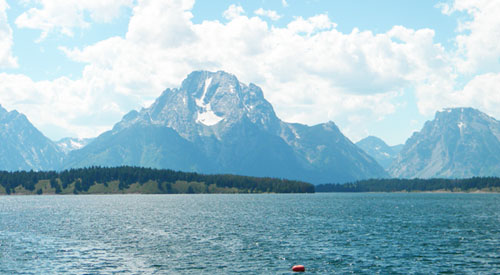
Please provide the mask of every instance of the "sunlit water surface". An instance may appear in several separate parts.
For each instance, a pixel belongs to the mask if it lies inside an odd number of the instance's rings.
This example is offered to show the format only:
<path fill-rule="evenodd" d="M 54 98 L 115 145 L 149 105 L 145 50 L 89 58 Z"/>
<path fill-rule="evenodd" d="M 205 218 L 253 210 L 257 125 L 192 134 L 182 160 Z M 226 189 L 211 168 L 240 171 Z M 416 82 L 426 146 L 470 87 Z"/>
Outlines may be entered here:
<path fill-rule="evenodd" d="M 184 195 L 0 196 L 0 274 L 58 274 L 62 273 L 83 274 L 102 274 L 227 273 L 266 273 L 277 274 L 290 273 L 292 265 L 303 264 L 311 273 L 423 273 L 500 273 L 500 194 L 320 194 L 266 195 Z"/>

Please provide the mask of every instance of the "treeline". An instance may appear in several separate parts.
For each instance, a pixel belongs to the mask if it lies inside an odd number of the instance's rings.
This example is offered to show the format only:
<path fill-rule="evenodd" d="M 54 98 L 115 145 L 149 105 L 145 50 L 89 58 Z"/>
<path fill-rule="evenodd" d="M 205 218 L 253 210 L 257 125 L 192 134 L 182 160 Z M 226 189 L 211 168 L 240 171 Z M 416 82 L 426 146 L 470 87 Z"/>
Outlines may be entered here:
<path fill-rule="evenodd" d="M 316 192 L 415 192 L 419 191 L 423 192 L 430 191 L 438 191 L 438 190 L 454 192 L 467 192 L 479 190 L 484 191 L 500 192 L 500 178 L 496 177 L 473 177 L 475 178 L 463 179 L 376 179 L 364 180 L 350 183 L 340 184 L 327 184 L 317 185 L 315 189 Z"/>
<path fill-rule="evenodd" d="M 137 193 L 267 193 L 314 193 L 314 186 L 308 183 L 284 179 L 252 177 L 232 175 L 208 175 L 160 169 L 123 166 L 110 168 L 106 167 L 92 167 L 66 170 L 61 172 L 50 171 L 46 172 L 26 171 L 20 171 L 12 172 L 0 171 L 0 189 L 0 193 L 12 194 L 17 192 L 39 194 L 46 192 L 58 194 L 75 193 L 127 193 L 126 191 Z"/>

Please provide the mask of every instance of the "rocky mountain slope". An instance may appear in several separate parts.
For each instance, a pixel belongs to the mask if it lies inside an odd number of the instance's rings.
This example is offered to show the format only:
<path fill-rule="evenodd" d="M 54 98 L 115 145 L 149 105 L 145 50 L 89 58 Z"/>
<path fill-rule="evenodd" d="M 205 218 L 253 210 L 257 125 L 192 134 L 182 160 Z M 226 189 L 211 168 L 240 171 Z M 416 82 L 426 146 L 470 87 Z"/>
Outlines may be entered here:
<path fill-rule="evenodd" d="M 113 166 L 118 165 L 132 165 L 209 173 L 230 173 L 255 176 L 269 176 L 303 180 L 315 183 L 334 182 L 342 182 L 360 179 L 386 177 L 387 173 L 374 159 L 360 149 L 344 136 L 333 122 L 310 126 L 283 122 L 276 115 L 270 103 L 264 99 L 262 90 L 254 84 L 244 85 L 233 75 L 223 72 L 196 71 L 192 73 L 184 80 L 179 88 L 165 90 L 157 100 L 148 108 L 130 112 L 108 132 L 104 133 L 82 149 L 70 152 L 66 161 L 64 167 L 81 167 L 91 165 Z"/>
<path fill-rule="evenodd" d="M 71 151 L 81 149 L 90 143 L 93 139 L 94 138 L 78 138 L 66 137 L 56 142 L 57 147 L 58 146 L 59 150 L 67 154 Z"/>
<path fill-rule="evenodd" d="M 377 137 L 373 136 L 369 136 L 355 143 L 359 147 L 376 160 L 384 169 L 388 169 L 393 161 L 394 161 L 399 153 L 403 147 L 403 145 L 390 146 L 386 144 L 383 140 Z"/>
<path fill-rule="evenodd" d="M 343 182 L 371 178 L 383 178 L 389 176 L 375 160 L 385 167 L 392 163 L 388 169 L 391 176 L 401 178 L 429 178 L 433 177 L 462 178 L 478 176 L 500 176 L 500 122 L 477 110 L 470 108 L 452 108 L 436 113 L 434 120 L 427 122 L 420 132 L 414 133 L 395 158 L 398 148 L 387 146 L 382 140 L 370 136 L 355 145 L 345 137 L 333 122 L 311 126 L 284 122 L 277 117 L 270 103 L 265 100 L 261 89 L 253 84 L 245 85 L 234 76 L 223 72 L 198 71 L 190 74 L 179 88 L 165 90 L 150 107 L 129 113 L 109 131 L 94 139 L 63 139 L 56 143 L 50 140 L 34 127 L 24 115 L 14 111 L 9 112 L 0 106 L 0 170 L 55 170 L 96 165 L 109 166 L 131 165 L 208 173 L 228 173 L 244 175 L 277 177 L 302 180 L 317 183 Z"/>
<path fill-rule="evenodd" d="M 57 169 L 61 166 L 63 155 L 54 142 L 46 137 L 31 124 L 25 115 L 21 114 L 14 110 L 9 112 L 0 106 L 0 170 L 14 171 L 17 170 L 52 170 Z"/>
<path fill-rule="evenodd" d="M 426 122 L 421 131 L 415 133 L 407 141 L 399 155 L 389 169 L 391 176 L 405 178 L 429 178 L 433 177 L 460 178 L 479 176 L 500 176 L 500 122 L 493 118 L 475 109 L 469 108 L 451 108 L 436 113 L 434 120 Z"/>

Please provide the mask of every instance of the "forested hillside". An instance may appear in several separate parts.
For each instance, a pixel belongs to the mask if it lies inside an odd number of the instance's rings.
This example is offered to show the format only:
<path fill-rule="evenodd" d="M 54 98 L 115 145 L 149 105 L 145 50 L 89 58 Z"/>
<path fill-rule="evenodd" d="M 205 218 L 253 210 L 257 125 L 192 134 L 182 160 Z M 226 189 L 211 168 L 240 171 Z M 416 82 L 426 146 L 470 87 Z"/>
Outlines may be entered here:
<path fill-rule="evenodd" d="M 0 172 L 0 194 L 100 194 L 123 193 L 164 194 L 193 193 L 310 193 L 314 192 L 314 186 L 309 183 L 272 178 L 262 178 L 231 175 L 208 175 L 168 170 L 123 166 L 113 168 L 95 167 L 67 170 L 60 172 L 51 171 L 47 172 L 22 171 L 14 172 Z"/>
<path fill-rule="evenodd" d="M 339 184 L 324 184 L 316 186 L 316 192 L 415 192 L 438 191 L 461 192 L 472 192 L 476 191 L 493 192 L 500 192 L 500 178 L 494 177 L 473 177 L 475 178 L 463 179 L 376 179 L 359 181 L 351 183 Z"/>

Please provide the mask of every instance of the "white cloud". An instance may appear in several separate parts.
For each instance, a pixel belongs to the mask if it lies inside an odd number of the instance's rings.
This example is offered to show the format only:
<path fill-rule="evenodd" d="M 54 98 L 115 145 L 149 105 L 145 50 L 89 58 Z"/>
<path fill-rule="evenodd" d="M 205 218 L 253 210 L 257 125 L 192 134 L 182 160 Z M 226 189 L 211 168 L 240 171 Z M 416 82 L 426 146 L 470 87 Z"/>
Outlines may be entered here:
<path fill-rule="evenodd" d="M 477 75 L 462 88 L 458 90 L 454 90 L 454 87 L 448 83 L 443 83 L 437 87 L 428 88 L 434 92 L 422 93 L 419 105 L 423 112 L 430 113 L 446 107 L 471 107 L 479 109 L 484 112 L 497 118 L 500 118 L 500 94 L 498 91 L 498 87 L 500 87 L 500 73 L 485 73 L 487 74 Z M 436 92 L 439 88 L 440 92 Z"/>
<path fill-rule="evenodd" d="M 500 1 L 482 0 L 457 0 L 451 5 L 442 5 L 442 11 L 446 14 L 451 14 L 455 12 L 465 12 L 469 16 L 459 22 L 459 34 L 456 38 L 456 42 L 458 47 L 458 53 L 457 68 L 462 72 L 472 74 L 477 72 L 482 73 L 490 71 L 500 71 L 500 43 L 497 42 L 500 35 Z"/>
<path fill-rule="evenodd" d="M 236 18 L 244 14 L 245 13 L 244 9 L 241 6 L 233 4 L 229 6 L 228 9 L 223 12 L 223 15 L 225 19 L 231 20 Z"/>
<path fill-rule="evenodd" d="M 455 95 L 453 95 L 453 99 L 458 100 L 457 105 L 462 106 L 469 106 L 478 108 L 485 112 L 498 118 L 500 118 L 500 95 L 499 91 L 500 83 L 500 73 L 486 73 L 488 74 L 479 75 L 475 77 L 460 91 Z"/>
<path fill-rule="evenodd" d="M 26 28 L 37 29 L 42 31 L 40 39 L 44 39 L 50 32 L 59 32 L 65 35 L 73 36 L 75 28 L 86 28 L 92 23 L 85 19 L 87 13 L 91 20 L 98 22 L 108 22 L 119 16 L 121 8 L 125 6 L 128 7 L 132 6 L 134 0 L 87 0 L 83 1 L 77 0 L 33 0 L 31 1 L 25 1 L 29 4 L 33 2 L 37 3 L 41 7 L 34 7 L 23 13 L 16 19 L 15 23 L 20 28 Z"/>
<path fill-rule="evenodd" d="M 283 27 L 271 26 L 258 16 L 247 16 L 241 6 L 232 5 L 223 13 L 228 22 L 212 21 L 192 23 L 194 0 L 145 0 L 136 2 L 125 38 L 113 37 L 82 48 L 61 48 L 71 60 L 86 63 L 81 79 L 73 80 L 63 78 L 52 81 L 38 82 L 19 76 L 0 75 L 0 101 L 27 114 L 38 125 L 55 125 L 83 136 L 93 135 L 113 124 L 124 113 L 148 104 L 167 87 L 177 87 L 185 76 L 193 70 L 224 70 L 234 74 L 245 83 L 252 82 L 262 87 L 266 97 L 275 107 L 279 117 L 287 121 L 315 124 L 329 120 L 349 122 L 341 129 L 353 137 L 360 138 L 365 132 L 363 127 L 367 122 L 379 120 L 405 107 L 401 103 L 402 95 L 414 89 L 419 110 L 425 115 L 447 106 L 473 106 L 496 115 L 495 108 L 500 102 L 495 92 L 500 76 L 495 73 L 486 73 L 473 78 L 463 89 L 456 87 L 460 70 L 456 68 L 470 64 L 485 70 L 478 51 L 479 43 L 473 43 L 472 37 L 486 39 L 485 47 L 493 48 L 487 56 L 495 56 L 495 45 L 488 46 L 497 36 L 483 34 L 480 26 L 468 28 L 459 38 L 460 57 L 434 41 L 434 31 L 430 29 L 410 29 L 398 25 L 386 32 L 377 34 L 356 29 L 349 33 L 341 32 L 325 13 L 307 18 L 298 17 Z M 44 98 L 39 108 L 29 102 L 34 98 Z M 89 122 L 89 118 L 98 118 L 103 124 L 97 127 Z M 62 28 L 63 24 L 52 24 L 46 31 Z M 459 9 L 458 3 L 466 0 L 457 0 L 455 9 Z M 68 26 L 70 30 L 80 25 Z"/>
<path fill-rule="evenodd" d="M 161 48 L 181 47 L 183 43 L 192 42 L 195 38 L 192 28 L 191 20 L 193 16 L 190 11 L 194 4 L 194 0 L 181 0 L 177 1 L 173 0 L 155 1 L 141 1 L 133 10 L 133 15 L 130 21 L 128 31 L 126 35 L 127 40 L 135 44 L 141 44 L 145 46 L 155 45 Z"/>
<path fill-rule="evenodd" d="M 0 73 L 0 101 L 5 109 L 11 110 L 15 109 L 25 114 L 33 123 L 37 127 L 44 132 L 49 129 L 58 129 L 62 135 L 68 135 L 86 137 L 92 137 L 110 128 L 126 111 L 134 105 L 134 97 L 125 97 L 113 91 L 114 86 L 102 82 L 102 79 L 85 78 L 75 81 L 64 77 L 49 81 L 42 81 L 36 82 L 24 75 L 19 75 Z"/>
<path fill-rule="evenodd" d="M 13 38 L 12 34 L 12 30 L 7 20 L 7 15 L 6 11 L 9 7 L 5 0 L 0 0 L 0 68 L 14 68 L 18 66 L 17 59 L 13 56 L 12 52 Z"/>
<path fill-rule="evenodd" d="M 330 20 L 326 14 L 321 14 L 305 19 L 301 17 L 296 18 L 295 20 L 288 24 L 288 30 L 293 32 L 298 33 L 312 34 L 316 32 L 330 29 L 336 27 L 336 24 L 330 21 Z"/>
<path fill-rule="evenodd" d="M 455 39 L 457 47 L 456 51 L 450 50 L 447 54 L 448 69 L 439 71 L 434 76 L 416 83 L 416 92 L 419 110 L 423 113 L 429 115 L 445 107 L 459 107 L 467 106 L 474 107 L 500 118 L 499 99 L 498 87 L 500 87 L 500 45 L 497 40 L 500 35 L 500 1 L 478 0 L 455 0 L 452 4 L 440 4 L 441 11 L 447 15 L 462 12 L 468 14 L 458 22 L 458 34 Z"/>
<path fill-rule="evenodd" d="M 282 0 L 282 6 L 284 7 L 288 7 L 289 6 L 287 2 L 287 0 Z"/>
<path fill-rule="evenodd" d="M 65 50 L 70 58 L 87 64 L 84 76 L 110 85 L 118 92 L 127 96 L 135 94 L 151 100 L 167 87 L 177 87 L 185 76 L 193 70 L 224 70 L 235 74 L 244 82 L 253 82 L 262 87 L 266 96 L 275 106 L 280 117 L 286 120 L 313 124 L 351 114 L 381 117 L 396 111 L 399 91 L 418 82 L 431 82 L 436 73 L 447 74 L 449 69 L 445 66 L 445 53 L 441 46 L 433 42 L 434 31 L 428 29 L 412 30 L 397 26 L 387 33 L 379 34 L 355 29 L 351 33 L 345 34 L 335 29 L 336 24 L 323 14 L 307 18 L 298 17 L 284 28 L 272 27 L 258 17 L 246 17 L 241 7 L 233 5 L 224 13 L 230 22 L 206 21 L 199 24 L 192 23 L 190 10 L 193 2 L 151 1 L 142 3 L 135 7 L 126 38 L 112 38 L 81 49 Z M 150 18 L 157 18 L 160 10 L 172 13 L 161 18 L 161 25 Z"/>
<path fill-rule="evenodd" d="M 265 10 L 262 8 L 260 8 L 253 12 L 257 15 L 264 16 L 262 17 L 267 17 L 272 20 L 275 21 L 279 20 L 282 17 L 276 11 L 272 10 Z"/>

